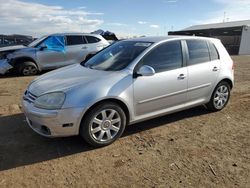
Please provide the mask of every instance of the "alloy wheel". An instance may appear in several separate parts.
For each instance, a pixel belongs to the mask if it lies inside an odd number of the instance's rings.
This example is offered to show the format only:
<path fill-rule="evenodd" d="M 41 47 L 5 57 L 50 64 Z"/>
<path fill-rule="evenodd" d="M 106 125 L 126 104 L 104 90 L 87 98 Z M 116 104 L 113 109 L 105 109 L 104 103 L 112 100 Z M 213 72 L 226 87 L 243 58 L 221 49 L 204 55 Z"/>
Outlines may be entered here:
<path fill-rule="evenodd" d="M 38 72 L 37 71 L 36 67 L 32 66 L 27 66 L 23 68 L 23 72 L 22 70 L 24 76 L 33 75 L 34 75 Z"/>
<path fill-rule="evenodd" d="M 229 96 L 229 92 L 228 87 L 224 86 L 226 85 L 221 85 L 221 86 L 217 88 L 216 93 L 215 91 L 213 102 L 216 109 L 222 109 L 226 104 L 228 100 Z"/>
<path fill-rule="evenodd" d="M 94 117 L 91 122 L 90 131 L 91 134 L 94 139 L 100 142 L 104 142 L 112 140 L 117 134 L 119 132 L 121 125 L 121 118 L 119 114 L 116 110 L 112 109 L 104 109 L 95 116 Z"/>

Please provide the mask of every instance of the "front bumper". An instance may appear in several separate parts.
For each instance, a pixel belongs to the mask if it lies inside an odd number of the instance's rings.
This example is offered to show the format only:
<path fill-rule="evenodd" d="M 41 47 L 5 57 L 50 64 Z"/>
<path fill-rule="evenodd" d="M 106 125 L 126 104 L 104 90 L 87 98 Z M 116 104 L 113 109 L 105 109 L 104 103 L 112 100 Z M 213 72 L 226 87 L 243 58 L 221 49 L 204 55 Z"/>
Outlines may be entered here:
<path fill-rule="evenodd" d="M 51 110 L 41 109 L 34 107 L 33 103 L 30 102 L 25 100 L 22 100 L 22 110 L 25 114 L 28 125 L 36 132 L 41 135 L 47 137 L 63 137 L 77 135 L 79 134 L 79 130 L 82 114 L 84 109 L 82 108 L 71 108 L 56 110 Z"/>

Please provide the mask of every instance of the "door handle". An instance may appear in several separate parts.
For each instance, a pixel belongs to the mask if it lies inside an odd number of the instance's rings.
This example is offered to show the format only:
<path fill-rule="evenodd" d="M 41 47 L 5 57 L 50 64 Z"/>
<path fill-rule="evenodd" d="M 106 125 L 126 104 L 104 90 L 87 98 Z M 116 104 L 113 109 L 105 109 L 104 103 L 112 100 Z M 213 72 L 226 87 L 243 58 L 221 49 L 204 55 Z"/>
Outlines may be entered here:
<path fill-rule="evenodd" d="M 180 74 L 178 77 L 179 80 L 181 80 L 185 79 L 185 75 L 184 74 Z"/>
<path fill-rule="evenodd" d="M 220 70 L 216 67 L 215 67 L 211 70 L 213 71 L 217 71 Z"/>
<path fill-rule="evenodd" d="M 80 49 L 87 49 L 87 47 L 85 46 Z"/>

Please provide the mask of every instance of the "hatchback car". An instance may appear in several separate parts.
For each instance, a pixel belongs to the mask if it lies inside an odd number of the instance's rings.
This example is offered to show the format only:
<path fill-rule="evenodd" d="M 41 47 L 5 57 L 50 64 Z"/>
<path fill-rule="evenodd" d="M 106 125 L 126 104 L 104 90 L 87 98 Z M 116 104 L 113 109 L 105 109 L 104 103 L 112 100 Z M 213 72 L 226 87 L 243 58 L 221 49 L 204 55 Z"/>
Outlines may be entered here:
<path fill-rule="evenodd" d="M 44 36 L 36 40 L 27 46 L 10 53 L 7 56 L 7 60 L 10 65 L 13 66 L 16 71 L 17 72 L 22 75 L 34 75 L 43 70 L 54 69 L 73 64 L 82 62 L 87 56 L 91 56 L 102 49 L 108 46 L 109 44 L 102 36 L 94 34 L 65 33 L 61 34 L 53 34 L 48 36 Z"/>
<path fill-rule="evenodd" d="M 195 37 L 172 37 L 147 37 L 120 41 L 106 48 L 98 53 L 87 61 L 81 64 L 69 66 L 43 75 L 34 80 L 28 87 L 23 97 L 22 104 L 29 126 L 39 134 L 47 137 L 70 136 L 79 134 L 90 144 L 97 147 L 107 145 L 113 142 L 122 135 L 126 125 L 200 105 L 205 105 L 209 110 L 216 111 L 222 110 L 228 103 L 234 80 L 233 72 L 233 62 L 224 47 L 218 39 Z"/>

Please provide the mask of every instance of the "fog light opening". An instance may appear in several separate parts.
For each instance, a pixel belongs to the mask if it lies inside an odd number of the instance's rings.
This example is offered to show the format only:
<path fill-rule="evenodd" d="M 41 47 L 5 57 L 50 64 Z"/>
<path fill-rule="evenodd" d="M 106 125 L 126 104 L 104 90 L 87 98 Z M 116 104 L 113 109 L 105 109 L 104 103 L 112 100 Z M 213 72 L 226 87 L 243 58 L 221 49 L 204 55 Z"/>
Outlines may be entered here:
<path fill-rule="evenodd" d="M 47 127 L 43 125 L 42 124 L 41 129 L 42 133 L 47 135 L 51 135 L 50 129 Z"/>

